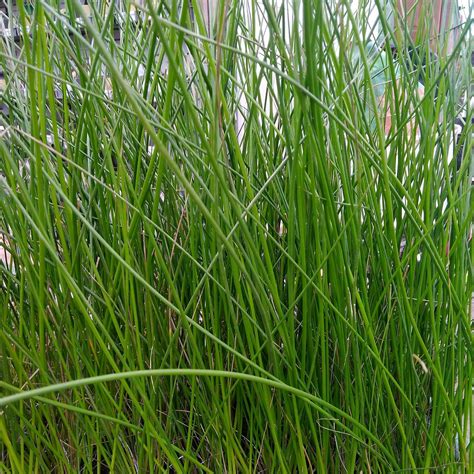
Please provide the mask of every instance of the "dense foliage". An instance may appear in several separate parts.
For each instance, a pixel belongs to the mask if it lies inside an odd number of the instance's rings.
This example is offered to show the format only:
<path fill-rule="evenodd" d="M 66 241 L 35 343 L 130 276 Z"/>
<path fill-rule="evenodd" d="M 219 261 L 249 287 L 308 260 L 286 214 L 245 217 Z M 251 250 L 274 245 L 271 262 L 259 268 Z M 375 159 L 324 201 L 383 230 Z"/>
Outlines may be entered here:
<path fill-rule="evenodd" d="M 92 1 L 87 11 L 75 0 L 67 0 L 62 11 L 55 1 L 38 0 L 31 9 L 19 2 L 19 34 L 0 39 L 0 64 L 5 77 L 0 155 L 0 278 L 0 410 L 0 471 L 5 472 L 371 472 L 424 469 L 472 471 L 473 448 L 469 438 L 472 406 L 472 338 L 469 308 L 472 288 L 471 221 L 472 128 L 456 136 L 455 118 L 473 113 L 462 109 L 471 79 L 470 57 L 463 53 L 470 27 L 463 28 L 451 53 L 431 55 L 429 42 L 419 36 L 416 49 L 405 30 L 393 27 L 379 1 L 363 3 L 353 12 L 348 1 L 221 1 L 211 29 L 196 0 L 128 2 Z M 385 103 L 377 102 L 366 44 L 370 39 L 386 57 Z M 374 31 L 370 28 L 373 7 L 379 19 Z M 385 134 L 387 114 L 392 124 Z M 425 95 L 417 94 L 421 80 Z"/>

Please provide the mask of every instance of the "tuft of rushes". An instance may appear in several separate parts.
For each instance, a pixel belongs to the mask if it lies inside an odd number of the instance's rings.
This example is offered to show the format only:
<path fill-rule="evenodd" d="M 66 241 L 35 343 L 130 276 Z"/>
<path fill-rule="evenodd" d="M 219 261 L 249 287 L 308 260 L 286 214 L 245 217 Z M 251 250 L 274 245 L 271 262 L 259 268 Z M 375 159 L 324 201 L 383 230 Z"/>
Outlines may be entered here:
<path fill-rule="evenodd" d="M 0 472 L 314 472 L 473 471 L 472 422 L 473 341 L 470 310 L 472 289 L 472 126 L 457 136 L 456 116 L 472 121 L 469 104 L 472 69 L 467 48 L 471 25 L 462 26 L 452 52 L 420 66 L 429 56 L 429 40 L 416 37 L 418 63 L 407 50 L 415 45 L 404 30 L 392 28 L 383 3 L 363 1 L 355 12 L 348 1 L 223 0 L 218 6 L 211 26 L 196 0 L 90 1 L 87 9 L 77 0 L 35 2 L 34 8 L 19 0 L 20 44 L 11 35 L 0 38 L 0 65 L 6 80 L 0 98 L 6 112 L 0 117 Z M 378 107 L 363 45 L 377 36 L 380 47 L 398 46 L 398 58 L 388 57 L 390 82 L 385 88 L 393 125 L 386 136 L 382 109 L 374 126 L 369 121 L 367 107 Z M 358 46 L 363 67 L 356 72 L 350 56 Z M 424 76 L 425 96 L 416 94 L 420 74 Z M 370 25 L 374 10 L 379 18 L 376 31 Z"/>

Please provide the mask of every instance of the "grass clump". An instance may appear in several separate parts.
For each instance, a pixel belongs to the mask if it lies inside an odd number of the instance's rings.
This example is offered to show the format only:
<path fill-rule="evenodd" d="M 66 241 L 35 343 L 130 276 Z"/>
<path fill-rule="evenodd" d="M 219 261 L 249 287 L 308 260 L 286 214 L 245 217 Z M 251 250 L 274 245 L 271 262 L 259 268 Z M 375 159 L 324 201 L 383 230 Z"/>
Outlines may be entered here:
<path fill-rule="evenodd" d="M 381 2 L 361 2 L 356 12 L 348 1 L 220 1 L 211 26 L 196 1 L 92 2 L 87 10 L 76 0 L 60 2 L 39 0 L 31 10 L 19 0 L 20 41 L 9 35 L 1 39 L 0 62 L 6 79 L 0 150 L 0 245 L 4 253 L 1 271 L 1 472 L 221 472 L 300 471 L 337 472 L 383 472 L 409 470 L 472 471 L 471 415 L 472 405 L 472 335 L 469 309 L 472 289 L 471 221 L 472 128 L 456 136 L 455 119 L 459 114 L 471 80 L 470 58 L 464 52 L 470 25 L 463 27 L 452 51 L 429 61 L 429 41 L 419 36 L 414 44 L 406 32 L 392 25 Z M 371 75 L 373 56 L 363 51 L 370 40 L 385 54 L 385 102 L 377 101 Z M 376 10 L 379 19 L 372 29 L 368 20 Z M 357 48 L 361 59 L 356 67 L 352 54 Z M 425 95 L 416 93 L 422 78 Z M 464 115 L 471 124 L 469 105 Z M 386 134 L 386 115 L 392 115 Z"/>

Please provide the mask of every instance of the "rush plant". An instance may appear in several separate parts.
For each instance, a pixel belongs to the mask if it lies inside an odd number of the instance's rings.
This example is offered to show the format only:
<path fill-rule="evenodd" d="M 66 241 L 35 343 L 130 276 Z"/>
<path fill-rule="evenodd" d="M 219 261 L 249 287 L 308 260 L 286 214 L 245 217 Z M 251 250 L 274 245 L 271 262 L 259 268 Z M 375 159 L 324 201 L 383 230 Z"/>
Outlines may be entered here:
<path fill-rule="evenodd" d="M 397 14 L 390 18 L 383 2 L 312 0 L 221 0 L 209 20 L 197 0 L 91 1 L 86 9 L 78 0 L 18 2 L 18 31 L 12 18 L 0 41 L 0 63 L 5 79 L 0 120 L 0 472 L 320 472 L 473 472 L 471 295 L 473 288 L 470 237 L 473 214 L 470 179 L 473 173 L 470 92 L 472 73 L 469 44 L 470 24 L 461 27 L 451 50 L 433 44 L 425 34 L 412 39 Z M 378 98 L 374 64 L 384 64 L 383 101 Z"/>

